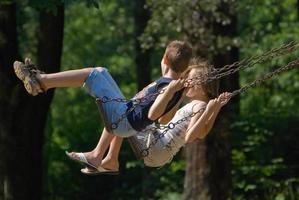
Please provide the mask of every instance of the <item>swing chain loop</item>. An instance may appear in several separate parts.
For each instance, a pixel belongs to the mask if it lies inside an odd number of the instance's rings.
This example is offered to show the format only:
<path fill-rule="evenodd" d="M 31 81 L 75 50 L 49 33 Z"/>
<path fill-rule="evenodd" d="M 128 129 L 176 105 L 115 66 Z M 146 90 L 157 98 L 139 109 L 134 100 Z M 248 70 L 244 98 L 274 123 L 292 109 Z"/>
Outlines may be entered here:
<path fill-rule="evenodd" d="M 174 129 L 175 125 L 174 123 L 169 123 L 167 127 L 169 129 Z"/>
<path fill-rule="evenodd" d="M 118 123 L 111 123 L 111 129 L 113 130 L 118 128 Z"/>
<path fill-rule="evenodd" d="M 149 150 L 147 149 L 143 149 L 141 152 L 141 156 L 143 157 L 147 157 L 149 154 Z"/>
<path fill-rule="evenodd" d="M 108 102 L 108 97 L 106 96 L 102 96 L 104 97 L 100 100 L 104 103 Z"/>

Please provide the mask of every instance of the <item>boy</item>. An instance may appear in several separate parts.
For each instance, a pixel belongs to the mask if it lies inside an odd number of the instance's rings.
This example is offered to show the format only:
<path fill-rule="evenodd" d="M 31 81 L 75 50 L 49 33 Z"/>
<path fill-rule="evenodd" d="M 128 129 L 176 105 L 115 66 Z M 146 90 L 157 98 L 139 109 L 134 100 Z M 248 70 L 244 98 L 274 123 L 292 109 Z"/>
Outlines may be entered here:
<path fill-rule="evenodd" d="M 161 62 L 162 77 L 139 92 L 134 98 L 142 98 L 146 96 L 150 96 L 145 102 L 139 103 L 134 103 L 134 101 L 124 102 L 116 102 L 114 101 L 103 103 L 103 111 L 107 119 L 110 124 L 117 122 L 117 127 L 112 130 L 114 134 L 109 133 L 105 127 L 103 131 L 97 147 L 92 152 L 84 153 L 66 153 L 69 157 L 99 171 L 107 171 L 99 167 L 101 163 L 104 154 L 112 141 L 117 145 L 122 143 L 122 137 L 128 137 L 134 135 L 139 131 L 143 129 L 154 121 L 166 122 L 170 120 L 174 114 L 182 97 L 184 81 L 179 79 L 180 75 L 187 67 L 192 54 L 192 49 L 187 43 L 180 41 L 172 41 L 167 47 Z M 24 64 L 17 61 L 14 64 L 15 73 L 23 82 L 28 93 L 35 96 L 46 91 L 51 88 L 64 87 L 80 87 L 84 84 L 92 96 L 100 99 L 105 97 L 118 98 L 124 98 L 117 85 L 106 69 L 101 67 L 72 70 L 51 74 L 44 74 L 32 66 L 30 60 L 26 59 Z M 150 95 L 156 93 L 169 84 L 169 85 L 162 94 L 157 95 Z M 121 116 L 131 108 L 132 110 L 128 115 L 118 122 Z"/>

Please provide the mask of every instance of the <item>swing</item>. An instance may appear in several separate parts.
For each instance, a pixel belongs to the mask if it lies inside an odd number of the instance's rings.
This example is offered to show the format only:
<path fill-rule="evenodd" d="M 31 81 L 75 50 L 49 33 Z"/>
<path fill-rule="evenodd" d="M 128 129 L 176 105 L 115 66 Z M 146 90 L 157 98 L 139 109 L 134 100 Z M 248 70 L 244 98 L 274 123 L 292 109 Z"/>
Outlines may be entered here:
<path fill-rule="evenodd" d="M 291 52 L 298 48 L 298 43 L 292 42 L 288 44 L 271 50 L 260 55 L 251 57 L 235 63 L 214 70 L 208 74 L 203 75 L 206 77 L 201 76 L 195 77 L 191 79 L 185 79 L 187 87 L 192 87 L 196 84 L 201 84 L 210 82 L 232 74 L 243 69 L 251 67 L 256 64 L 261 63 L 274 58 Z M 137 159 L 141 159 L 147 156 L 152 145 L 155 145 L 160 138 L 164 136 L 167 131 L 171 129 L 174 129 L 176 125 L 181 123 L 192 117 L 199 112 L 201 112 L 204 110 L 200 110 L 195 113 L 193 113 L 188 116 L 181 119 L 174 123 L 171 123 L 166 126 L 152 127 L 141 132 L 149 132 L 148 141 L 149 142 L 152 133 L 159 129 L 164 131 L 161 133 L 159 133 L 152 143 L 148 143 L 145 149 L 143 144 L 138 140 L 138 135 L 132 136 L 127 139 Z M 127 102 L 130 100 L 122 99 L 115 99 L 107 97 L 95 99 L 99 110 L 100 115 L 104 122 L 105 127 L 109 132 L 113 133 L 113 131 L 119 122 L 141 102 L 145 101 L 153 95 L 158 95 L 164 92 L 165 89 L 162 90 L 150 96 L 139 99 L 132 99 L 137 104 L 134 106 L 120 117 L 117 121 L 111 124 L 108 122 L 106 114 L 104 112 L 102 104 L 111 101 L 123 102 Z M 286 65 L 266 74 L 264 77 L 257 79 L 250 83 L 232 92 L 232 97 L 244 93 L 249 89 L 257 86 L 261 84 L 272 77 L 276 76 L 285 71 L 293 69 L 297 65 L 299 64 L 299 59 L 290 62 Z M 189 84 L 195 80 L 197 82 L 193 85 Z"/>

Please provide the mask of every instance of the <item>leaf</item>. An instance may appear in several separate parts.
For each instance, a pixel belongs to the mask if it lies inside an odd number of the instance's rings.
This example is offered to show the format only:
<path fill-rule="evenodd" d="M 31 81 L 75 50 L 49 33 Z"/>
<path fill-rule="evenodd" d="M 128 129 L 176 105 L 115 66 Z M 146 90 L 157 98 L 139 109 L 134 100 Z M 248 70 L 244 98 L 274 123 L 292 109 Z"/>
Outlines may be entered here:
<path fill-rule="evenodd" d="M 256 189 L 256 185 L 255 185 L 249 184 L 251 185 L 246 185 L 245 189 L 243 190 L 247 191 Z"/>
<path fill-rule="evenodd" d="M 285 200 L 286 199 L 284 195 L 284 194 L 281 193 L 279 194 L 275 197 L 275 200 Z"/>

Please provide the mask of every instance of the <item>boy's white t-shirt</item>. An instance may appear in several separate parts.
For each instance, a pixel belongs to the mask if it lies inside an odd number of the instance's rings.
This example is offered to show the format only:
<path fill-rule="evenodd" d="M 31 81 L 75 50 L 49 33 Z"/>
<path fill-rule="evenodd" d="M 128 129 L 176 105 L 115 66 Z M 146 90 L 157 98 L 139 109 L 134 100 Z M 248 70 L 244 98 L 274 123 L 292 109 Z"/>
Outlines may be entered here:
<path fill-rule="evenodd" d="M 172 160 L 174 155 L 176 155 L 180 148 L 185 145 L 185 140 L 184 140 L 187 129 L 191 118 L 189 117 L 192 113 L 194 105 L 199 103 L 198 101 L 192 101 L 184 106 L 178 110 L 173 118 L 169 123 L 174 123 L 183 118 L 188 117 L 186 121 L 176 125 L 174 129 L 170 129 L 165 133 L 163 137 L 156 139 L 164 130 L 157 130 L 157 132 L 152 134 L 150 141 L 152 145 L 149 150 L 148 155 L 144 158 L 144 162 L 146 166 L 153 167 L 159 167 L 164 165 Z M 146 142 L 149 133 L 141 133 L 137 135 L 138 140 L 143 143 L 143 147 L 146 148 Z M 204 108 L 206 106 L 206 102 L 200 102 Z"/>

